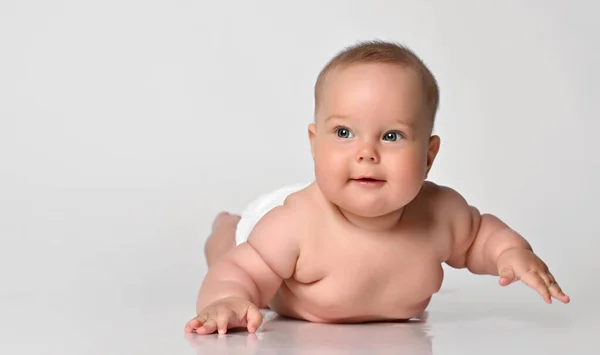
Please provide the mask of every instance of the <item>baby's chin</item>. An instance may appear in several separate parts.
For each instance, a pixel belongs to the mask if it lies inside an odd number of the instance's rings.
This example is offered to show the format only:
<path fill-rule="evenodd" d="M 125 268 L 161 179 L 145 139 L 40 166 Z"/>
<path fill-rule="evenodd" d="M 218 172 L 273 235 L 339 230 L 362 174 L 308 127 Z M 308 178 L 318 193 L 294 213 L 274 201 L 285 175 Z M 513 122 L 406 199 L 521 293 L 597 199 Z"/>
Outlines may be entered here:
<path fill-rule="evenodd" d="M 402 206 L 395 208 L 369 208 L 364 206 L 346 205 L 347 206 L 342 205 L 338 205 L 340 209 L 342 209 L 356 216 L 363 218 L 379 218 L 387 216 L 391 214 L 399 212 L 403 208 Z"/>
<path fill-rule="evenodd" d="M 333 201 L 340 209 L 358 217 L 365 218 L 378 218 L 388 216 L 391 214 L 396 213 L 403 209 L 404 205 L 400 204 L 396 201 L 388 201 L 374 200 L 370 201 L 363 199 L 344 198 L 336 201 Z"/>

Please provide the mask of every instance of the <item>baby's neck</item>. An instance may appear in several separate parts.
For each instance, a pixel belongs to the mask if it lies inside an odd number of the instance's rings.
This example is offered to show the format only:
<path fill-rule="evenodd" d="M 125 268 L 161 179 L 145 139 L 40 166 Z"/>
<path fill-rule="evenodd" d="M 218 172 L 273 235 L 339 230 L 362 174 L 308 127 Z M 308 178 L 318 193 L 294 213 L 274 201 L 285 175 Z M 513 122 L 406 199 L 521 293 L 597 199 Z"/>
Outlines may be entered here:
<path fill-rule="evenodd" d="M 374 217 L 366 217 L 354 214 L 348 211 L 346 211 L 338 207 L 338 209 L 342 216 L 351 224 L 358 228 L 369 231 L 380 232 L 388 231 L 397 227 L 405 211 L 406 207 L 399 210 L 397 210 L 385 215 Z"/>

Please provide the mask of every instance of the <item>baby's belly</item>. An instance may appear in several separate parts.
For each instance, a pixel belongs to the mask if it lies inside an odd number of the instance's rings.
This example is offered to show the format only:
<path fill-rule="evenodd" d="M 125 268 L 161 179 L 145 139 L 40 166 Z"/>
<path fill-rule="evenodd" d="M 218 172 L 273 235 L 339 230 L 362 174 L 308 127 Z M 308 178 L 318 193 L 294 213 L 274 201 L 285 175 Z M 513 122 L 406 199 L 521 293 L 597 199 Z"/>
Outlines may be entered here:
<path fill-rule="evenodd" d="M 382 279 L 378 282 L 365 282 L 346 280 L 325 279 L 309 284 L 305 284 L 291 280 L 284 282 L 270 304 L 270 308 L 282 315 L 314 322 L 335 323 L 348 323 L 378 321 L 406 320 L 419 316 L 428 306 L 433 294 L 439 290 L 443 279 L 443 271 L 427 279 L 400 280 L 396 278 Z"/>

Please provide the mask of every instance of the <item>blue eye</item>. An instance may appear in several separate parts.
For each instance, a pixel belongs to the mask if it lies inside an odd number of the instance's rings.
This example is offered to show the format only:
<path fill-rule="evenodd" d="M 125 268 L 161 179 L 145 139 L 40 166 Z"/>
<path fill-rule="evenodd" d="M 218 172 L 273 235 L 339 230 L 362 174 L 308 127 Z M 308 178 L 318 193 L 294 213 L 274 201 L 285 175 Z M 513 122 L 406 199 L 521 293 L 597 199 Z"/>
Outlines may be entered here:
<path fill-rule="evenodd" d="M 389 132 L 384 135 L 383 140 L 386 141 L 391 141 L 393 142 L 399 140 L 403 138 L 402 134 L 396 131 L 392 131 L 394 132 Z"/>
<path fill-rule="evenodd" d="M 342 127 L 336 129 L 336 135 L 340 138 L 351 138 L 352 136 L 352 134 L 349 129 Z"/>

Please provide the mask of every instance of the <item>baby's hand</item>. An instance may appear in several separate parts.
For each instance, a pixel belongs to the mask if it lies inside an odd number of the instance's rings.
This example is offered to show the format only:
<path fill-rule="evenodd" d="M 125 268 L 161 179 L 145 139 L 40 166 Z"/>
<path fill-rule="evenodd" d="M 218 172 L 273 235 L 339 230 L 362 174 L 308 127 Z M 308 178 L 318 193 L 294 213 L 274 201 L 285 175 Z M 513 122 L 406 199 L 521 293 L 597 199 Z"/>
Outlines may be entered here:
<path fill-rule="evenodd" d="M 543 261 L 535 255 L 531 250 L 516 248 L 510 249 L 502 253 L 498 259 L 497 263 L 498 271 L 500 278 L 499 282 L 501 286 L 507 286 L 515 281 L 520 280 L 537 291 L 544 299 L 548 304 L 552 303 L 552 297 L 564 303 L 569 303 L 570 299 L 561 289 Z"/>
<path fill-rule="evenodd" d="M 198 315 L 187 323 L 185 329 L 186 333 L 210 334 L 217 330 L 220 335 L 226 333 L 228 329 L 242 327 L 247 327 L 247 330 L 251 333 L 255 332 L 262 322 L 263 317 L 259 309 L 253 303 L 246 299 L 238 297 L 229 297 L 217 301 L 204 308 Z"/>

